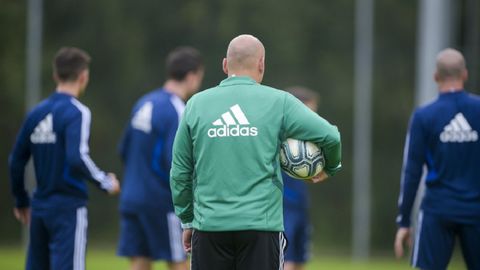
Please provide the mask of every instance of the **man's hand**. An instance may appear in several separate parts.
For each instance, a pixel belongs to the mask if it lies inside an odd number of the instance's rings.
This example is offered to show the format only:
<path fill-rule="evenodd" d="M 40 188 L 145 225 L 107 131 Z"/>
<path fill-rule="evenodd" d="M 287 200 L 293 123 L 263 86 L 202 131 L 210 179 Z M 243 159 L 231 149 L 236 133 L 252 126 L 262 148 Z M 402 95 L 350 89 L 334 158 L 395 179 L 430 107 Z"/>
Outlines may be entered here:
<path fill-rule="evenodd" d="M 322 170 L 320 173 L 313 177 L 311 179 L 313 183 L 318 183 L 323 181 L 327 179 L 328 177 L 329 176 L 325 173 L 326 172 Z"/>
<path fill-rule="evenodd" d="M 119 181 L 114 173 L 108 173 L 108 175 L 112 181 L 112 189 L 108 190 L 108 193 L 111 195 L 115 195 L 119 193 L 120 193 L 121 190 Z"/>
<path fill-rule="evenodd" d="M 193 229 L 184 229 L 183 232 L 183 246 L 186 253 L 190 253 L 192 249 L 192 241 Z"/>
<path fill-rule="evenodd" d="M 30 223 L 30 208 L 28 207 L 24 207 L 26 208 L 14 208 L 13 210 L 15 218 L 21 222 L 22 224 L 27 225 Z"/>
<path fill-rule="evenodd" d="M 411 236 L 411 232 L 410 228 L 402 227 L 400 227 L 397 231 L 395 239 L 394 247 L 395 255 L 397 259 L 401 258 L 404 254 L 404 243 L 407 242 L 408 247 L 411 248 L 413 242 Z"/>

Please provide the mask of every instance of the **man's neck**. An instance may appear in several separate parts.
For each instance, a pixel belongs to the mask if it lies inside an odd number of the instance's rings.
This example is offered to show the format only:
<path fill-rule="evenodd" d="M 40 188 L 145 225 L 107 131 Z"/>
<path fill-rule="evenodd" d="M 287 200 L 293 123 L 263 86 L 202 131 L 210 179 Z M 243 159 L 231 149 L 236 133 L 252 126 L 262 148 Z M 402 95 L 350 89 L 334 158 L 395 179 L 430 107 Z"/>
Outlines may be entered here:
<path fill-rule="evenodd" d="M 259 75 L 254 73 L 255 72 L 251 72 L 243 70 L 241 71 L 229 71 L 228 77 L 248 77 L 254 80 L 258 83 L 261 83 L 261 80 Z"/>
<path fill-rule="evenodd" d="M 64 93 L 75 97 L 78 98 L 80 94 L 81 90 L 79 85 L 77 84 L 79 83 L 58 83 L 57 86 L 57 92 L 62 93 Z"/>
<path fill-rule="evenodd" d="M 182 99 L 184 101 L 186 101 L 188 97 L 187 95 L 188 92 L 184 83 L 169 79 L 170 80 L 167 80 L 163 86 L 163 87 L 166 91 L 175 95 Z"/>
<path fill-rule="evenodd" d="M 444 93 L 455 92 L 463 90 L 464 86 L 464 82 L 461 80 L 452 80 L 450 81 L 445 81 L 438 84 L 439 90 L 440 93 Z"/>

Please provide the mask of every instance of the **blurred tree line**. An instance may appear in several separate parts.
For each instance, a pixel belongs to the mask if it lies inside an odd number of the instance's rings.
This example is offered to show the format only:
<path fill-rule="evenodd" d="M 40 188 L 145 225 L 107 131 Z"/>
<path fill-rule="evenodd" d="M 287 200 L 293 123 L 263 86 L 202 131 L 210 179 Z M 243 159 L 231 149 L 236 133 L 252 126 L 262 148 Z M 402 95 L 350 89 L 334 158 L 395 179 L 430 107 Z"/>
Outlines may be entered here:
<path fill-rule="evenodd" d="M 260 38 L 266 47 L 266 72 L 264 83 L 279 88 L 302 84 L 317 91 L 321 94 L 320 114 L 339 127 L 343 137 L 344 168 L 342 172 L 323 184 L 311 186 L 311 211 L 314 227 L 314 246 L 325 252 L 348 251 L 351 237 L 352 136 L 354 0 L 321 1 L 311 0 L 283 1 L 266 0 L 262 1 L 248 0 L 118 1 L 110 0 L 98 1 L 50 0 L 44 2 L 42 85 L 42 98 L 47 97 L 54 89 L 55 85 L 51 78 L 51 61 L 56 51 L 63 46 L 77 46 L 89 52 L 92 57 L 90 85 L 81 100 L 92 110 L 92 123 L 90 144 L 92 157 L 102 169 L 116 172 L 121 178 L 122 168 L 116 150 L 117 145 L 133 104 L 138 97 L 164 82 L 164 59 L 168 52 L 179 45 L 192 45 L 203 53 L 206 66 L 206 74 L 202 88 L 212 87 L 225 77 L 220 66 L 229 41 L 238 34 L 250 33 Z M 409 116 L 414 106 L 415 58 L 417 3 L 413 1 L 376 0 L 374 79 L 372 194 L 372 249 L 390 251 L 395 228 L 396 208 L 404 138 Z M 8 156 L 25 113 L 25 69 L 26 1 L 0 0 L 0 148 L 0 245 L 18 243 L 21 234 L 20 225 L 13 219 L 12 210 L 13 201 L 9 192 L 7 162 Z M 90 188 L 89 226 L 90 242 L 115 245 L 118 229 L 117 198 L 106 197 L 94 188 Z"/>

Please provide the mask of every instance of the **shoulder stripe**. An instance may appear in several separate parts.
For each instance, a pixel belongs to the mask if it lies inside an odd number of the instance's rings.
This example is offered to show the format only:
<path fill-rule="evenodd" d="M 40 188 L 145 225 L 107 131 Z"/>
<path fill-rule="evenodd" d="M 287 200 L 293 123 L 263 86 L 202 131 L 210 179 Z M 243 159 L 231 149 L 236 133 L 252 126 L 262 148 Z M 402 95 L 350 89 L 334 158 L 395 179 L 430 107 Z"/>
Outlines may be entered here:
<path fill-rule="evenodd" d="M 185 103 L 177 96 L 176 95 L 172 95 L 170 99 L 171 102 L 177 113 L 179 121 L 182 117 L 185 109 Z"/>

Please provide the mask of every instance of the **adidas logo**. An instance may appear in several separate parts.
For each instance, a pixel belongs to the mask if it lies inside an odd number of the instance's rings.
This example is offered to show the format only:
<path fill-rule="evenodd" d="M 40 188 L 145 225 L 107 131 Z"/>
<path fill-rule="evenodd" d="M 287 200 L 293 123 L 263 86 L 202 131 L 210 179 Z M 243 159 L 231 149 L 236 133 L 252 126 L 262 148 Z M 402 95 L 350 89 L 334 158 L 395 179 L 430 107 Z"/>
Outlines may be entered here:
<path fill-rule="evenodd" d="M 443 131 L 440 135 L 440 141 L 444 143 L 453 142 L 461 143 L 464 142 L 474 142 L 478 140 L 478 135 L 477 131 L 473 130 L 468 122 L 462 113 L 457 113 L 447 126 L 445 126 Z"/>
<path fill-rule="evenodd" d="M 217 127 L 208 129 L 207 133 L 210 138 L 221 137 L 236 137 L 243 136 L 241 137 L 252 136 L 258 136 L 258 131 L 257 127 L 250 127 L 244 125 L 251 125 L 238 104 L 231 107 L 230 106 L 230 110 L 222 114 L 220 118 L 211 123 Z"/>
<path fill-rule="evenodd" d="M 131 122 L 133 128 L 140 130 L 146 133 L 148 133 L 152 130 L 151 122 L 153 107 L 153 106 L 152 102 L 146 102 L 135 114 Z"/>
<path fill-rule="evenodd" d="M 51 113 L 50 112 L 43 120 L 38 123 L 30 137 L 31 142 L 35 144 L 51 144 L 56 142 L 56 135 L 53 131 L 53 117 Z"/>

